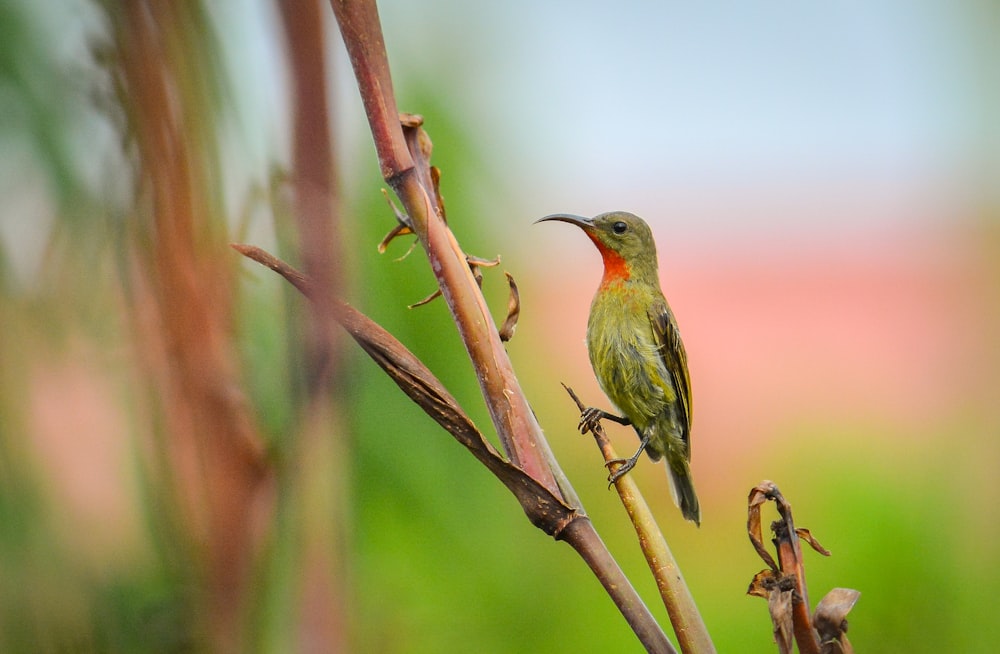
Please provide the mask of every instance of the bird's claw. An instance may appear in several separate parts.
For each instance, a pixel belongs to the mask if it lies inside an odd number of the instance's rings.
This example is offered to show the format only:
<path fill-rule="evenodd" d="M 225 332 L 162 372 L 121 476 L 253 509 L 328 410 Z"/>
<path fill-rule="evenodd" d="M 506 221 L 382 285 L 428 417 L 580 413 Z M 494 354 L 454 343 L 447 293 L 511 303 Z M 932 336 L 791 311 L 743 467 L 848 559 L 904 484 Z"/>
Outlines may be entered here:
<path fill-rule="evenodd" d="M 606 461 L 605 466 L 609 468 L 609 472 L 608 478 L 609 484 L 609 488 L 613 485 L 623 476 L 632 470 L 635 466 L 644 449 L 644 444 L 633 456 L 626 458 L 617 458 Z M 618 468 L 610 473 L 610 468 L 612 464 L 619 464 Z"/>
<path fill-rule="evenodd" d="M 604 414 L 603 410 L 593 407 L 588 407 L 582 411 L 578 428 L 581 433 L 585 433 L 592 430 L 598 426 Z"/>

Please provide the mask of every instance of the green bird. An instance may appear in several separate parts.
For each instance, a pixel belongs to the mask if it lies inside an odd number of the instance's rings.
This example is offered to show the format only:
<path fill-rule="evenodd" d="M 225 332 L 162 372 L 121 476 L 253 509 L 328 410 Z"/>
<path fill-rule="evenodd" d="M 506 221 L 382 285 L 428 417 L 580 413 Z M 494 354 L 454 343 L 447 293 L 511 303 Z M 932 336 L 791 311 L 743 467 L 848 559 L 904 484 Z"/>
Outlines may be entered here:
<path fill-rule="evenodd" d="M 634 427 L 641 441 L 639 449 L 611 477 L 612 483 L 633 468 L 644 449 L 653 461 L 666 460 L 672 497 L 686 519 L 700 525 L 700 510 L 690 470 L 691 393 L 687 359 L 674 316 L 659 286 L 656 248 L 649 226 L 639 217 L 627 212 L 609 212 L 590 218 L 566 214 L 549 215 L 537 221 L 563 221 L 580 227 L 596 246 L 603 258 L 604 273 L 590 310 L 586 339 L 591 363 L 602 390 L 623 415 L 619 416 L 596 408 L 588 408 L 581 414 L 580 431 L 587 431 L 603 418 Z"/>

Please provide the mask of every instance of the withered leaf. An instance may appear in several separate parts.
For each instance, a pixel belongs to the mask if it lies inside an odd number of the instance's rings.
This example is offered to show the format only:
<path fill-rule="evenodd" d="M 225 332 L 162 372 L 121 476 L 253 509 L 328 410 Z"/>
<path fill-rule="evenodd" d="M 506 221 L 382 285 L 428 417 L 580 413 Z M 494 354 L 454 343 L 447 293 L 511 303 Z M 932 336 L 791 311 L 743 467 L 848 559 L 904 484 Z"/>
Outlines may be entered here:
<path fill-rule="evenodd" d="M 446 211 L 444 201 L 440 191 L 441 170 L 436 166 L 431 166 L 430 169 L 436 199 L 442 219 L 447 223 Z"/>
<path fill-rule="evenodd" d="M 814 613 L 813 623 L 820 636 L 820 641 L 825 651 L 833 653 L 840 652 L 847 654 L 853 650 L 846 638 L 847 624 L 846 616 L 853 608 L 860 596 L 860 592 L 854 589 L 840 588 L 834 588 L 819 602 Z M 827 649 L 827 644 L 835 645 Z"/>
<path fill-rule="evenodd" d="M 478 286 L 482 289 L 483 276 L 479 268 L 488 267 L 494 267 L 499 265 L 501 259 L 499 255 L 494 259 L 490 260 L 467 254 L 465 254 L 465 258 L 468 265 Z"/>
<path fill-rule="evenodd" d="M 816 551 L 825 556 L 829 556 L 832 554 L 822 546 L 812 535 L 808 529 L 804 528 L 796 528 L 796 533 L 800 538 L 804 540 Z"/>
<path fill-rule="evenodd" d="M 509 285 L 510 293 L 508 303 L 508 312 L 505 320 L 499 331 L 501 341 L 506 342 L 510 341 L 513 336 L 519 318 L 520 308 L 519 294 L 517 286 L 511 274 L 505 271 L 505 275 Z"/>
<path fill-rule="evenodd" d="M 774 571 L 778 571 L 779 567 L 764 545 L 763 540 L 761 522 L 761 507 L 770 497 L 771 491 L 774 487 L 773 482 L 765 481 L 751 490 L 748 500 L 748 517 L 747 528 L 749 537 L 755 550 L 765 563 Z"/>
<path fill-rule="evenodd" d="M 501 262 L 501 257 L 499 255 L 493 259 L 486 259 L 472 255 L 465 254 L 466 260 L 470 267 L 474 269 L 478 267 L 497 267 Z"/>
<path fill-rule="evenodd" d="M 764 598 L 768 598 L 770 594 L 771 590 L 775 586 L 776 580 L 774 570 L 766 569 L 757 573 L 752 580 L 747 591 L 748 595 Z"/>
<path fill-rule="evenodd" d="M 793 590 L 775 590 L 768 596 L 768 606 L 772 621 L 774 637 L 781 654 L 790 654 L 793 650 L 794 635 L 793 614 Z"/>

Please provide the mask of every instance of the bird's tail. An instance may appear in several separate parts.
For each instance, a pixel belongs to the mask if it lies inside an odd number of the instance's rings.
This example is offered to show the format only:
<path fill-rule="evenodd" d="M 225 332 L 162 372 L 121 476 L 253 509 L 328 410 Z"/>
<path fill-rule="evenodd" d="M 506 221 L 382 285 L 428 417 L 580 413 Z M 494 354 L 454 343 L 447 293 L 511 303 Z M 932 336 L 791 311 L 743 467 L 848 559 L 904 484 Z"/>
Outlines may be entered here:
<path fill-rule="evenodd" d="M 666 463 L 671 494 L 673 501 L 680 509 L 684 518 L 691 521 L 700 526 L 700 506 L 694 488 L 693 481 L 688 462 L 683 458 L 678 456 L 673 460 L 668 456 Z"/>

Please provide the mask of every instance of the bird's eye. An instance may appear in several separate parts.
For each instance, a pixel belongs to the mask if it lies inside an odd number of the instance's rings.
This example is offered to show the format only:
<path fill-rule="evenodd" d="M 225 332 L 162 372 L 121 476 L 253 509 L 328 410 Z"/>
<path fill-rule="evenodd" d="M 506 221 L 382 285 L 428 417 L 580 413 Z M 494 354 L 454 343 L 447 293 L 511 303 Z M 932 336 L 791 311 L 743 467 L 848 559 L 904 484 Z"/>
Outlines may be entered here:
<path fill-rule="evenodd" d="M 613 224 L 612 227 L 613 231 L 617 234 L 622 234 L 626 232 L 628 228 L 627 224 L 625 222 L 619 221 Z"/>

